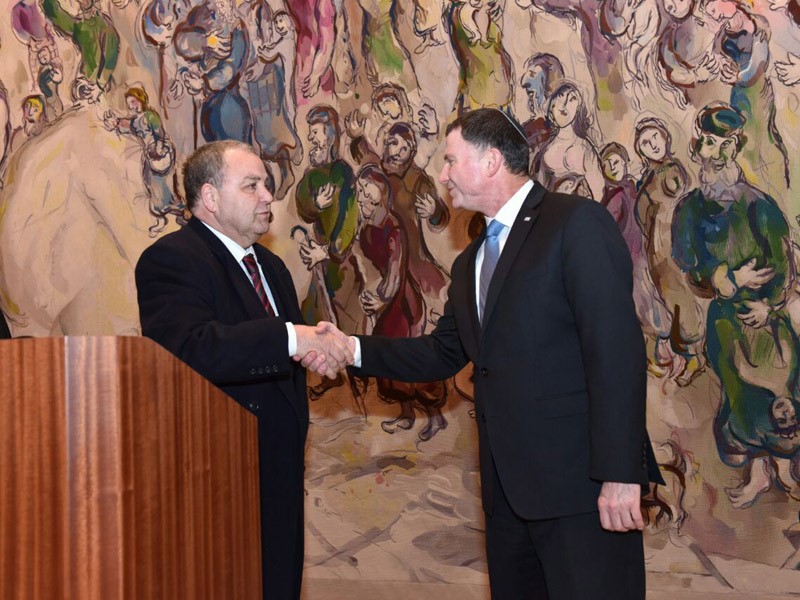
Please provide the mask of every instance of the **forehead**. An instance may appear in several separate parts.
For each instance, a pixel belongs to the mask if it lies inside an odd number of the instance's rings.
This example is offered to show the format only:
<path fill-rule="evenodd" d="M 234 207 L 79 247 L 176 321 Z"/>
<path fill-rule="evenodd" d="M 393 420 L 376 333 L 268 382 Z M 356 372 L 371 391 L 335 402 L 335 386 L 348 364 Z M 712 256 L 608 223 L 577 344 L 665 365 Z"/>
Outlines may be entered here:
<path fill-rule="evenodd" d="M 321 122 L 316 122 L 312 124 L 311 124 L 309 128 L 310 131 L 314 133 L 324 133 L 325 131 L 325 124 Z"/>
<path fill-rule="evenodd" d="M 248 177 L 256 177 L 262 179 L 266 178 L 266 169 L 261 159 L 251 152 L 240 148 L 234 148 L 226 151 L 225 156 L 226 179 L 239 180 Z"/>
<path fill-rule="evenodd" d="M 655 127 L 647 127 L 642 130 L 640 135 L 640 139 L 654 140 L 660 137 L 664 137 L 662 132 L 659 128 Z"/>
<path fill-rule="evenodd" d="M 395 133 L 387 136 L 387 143 L 399 144 L 409 146 L 410 142 L 399 134 Z"/>
<path fill-rule="evenodd" d="M 472 145 L 464 139 L 460 128 L 452 131 L 446 136 L 446 155 L 463 155 L 473 153 L 477 150 L 476 146 Z"/>
<path fill-rule="evenodd" d="M 364 177 L 362 177 L 357 180 L 358 185 L 358 189 L 362 191 L 371 193 L 374 191 L 380 189 L 376 182 L 370 180 Z"/>

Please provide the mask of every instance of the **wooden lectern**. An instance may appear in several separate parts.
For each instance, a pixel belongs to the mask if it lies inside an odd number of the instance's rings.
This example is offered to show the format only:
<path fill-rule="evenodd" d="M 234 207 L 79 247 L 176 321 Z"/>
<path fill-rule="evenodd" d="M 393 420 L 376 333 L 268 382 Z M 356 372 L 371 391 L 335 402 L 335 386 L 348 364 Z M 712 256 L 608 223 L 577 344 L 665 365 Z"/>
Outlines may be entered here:
<path fill-rule="evenodd" d="M 114 600 L 118 599 L 221 600 L 261 598 L 261 581 L 257 419 L 153 341 L 134 337 L 66 337 L 0 341 L 0 363 L 5 367 L 0 382 L 0 597 L 4 600 Z"/>

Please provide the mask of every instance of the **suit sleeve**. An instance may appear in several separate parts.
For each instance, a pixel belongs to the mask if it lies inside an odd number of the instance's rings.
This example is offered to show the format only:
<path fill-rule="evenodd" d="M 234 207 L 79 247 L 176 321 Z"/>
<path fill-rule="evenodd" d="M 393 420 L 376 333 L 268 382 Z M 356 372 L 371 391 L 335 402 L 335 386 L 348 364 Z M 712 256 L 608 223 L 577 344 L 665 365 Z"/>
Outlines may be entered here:
<path fill-rule="evenodd" d="M 366 375 L 384 377 L 409 382 L 427 382 L 447 379 L 460 371 L 466 364 L 468 360 L 460 341 L 449 298 L 447 303 L 435 329 L 429 334 L 412 338 L 389 338 L 382 336 L 359 336 L 362 356 L 362 368 L 352 370 L 358 375 Z"/>
<path fill-rule="evenodd" d="M 629 252 L 616 224 L 606 210 L 597 203 L 583 203 L 577 208 L 567 222 L 561 250 L 565 290 L 578 330 L 589 398 L 590 477 L 599 481 L 642 483 L 648 445 L 645 430 L 646 392 L 646 354 L 643 335 L 635 311 L 632 295 L 632 264 Z"/>
<path fill-rule="evenodd" d="M 230 290 L 231 282 L 219 278 L 219 272 L 198 256 L 184 250 L 157 244 L 143 252 L 136 268 L 136 280 L 142 333 L 157 342 L 215 384 L 247 383 L 288 377 L 293 363 L 288 354 L 288 336 L 283 318 L 270 318 L 243 320 L 244 307 L 234 305 L 235 294 Z"/>

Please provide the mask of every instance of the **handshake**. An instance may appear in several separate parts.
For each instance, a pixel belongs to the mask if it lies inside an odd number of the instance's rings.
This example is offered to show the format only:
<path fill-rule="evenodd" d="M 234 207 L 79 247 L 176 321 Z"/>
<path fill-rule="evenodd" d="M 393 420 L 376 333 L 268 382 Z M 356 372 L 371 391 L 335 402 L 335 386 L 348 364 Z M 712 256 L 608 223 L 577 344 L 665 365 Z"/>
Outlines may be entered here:
<path fill-rule="evenodd" d="M 320 375 L 334 379 L 339 371 L 353 364 L 354 358 L 355 342 L 347 335 L 330 322 L 322 321 L 315 326 L 308 326 L 296 325 L 295 330 L 297 337 L 297 350 L 292 359 L 299 362 L 306 368 L 316 372 Z"/>

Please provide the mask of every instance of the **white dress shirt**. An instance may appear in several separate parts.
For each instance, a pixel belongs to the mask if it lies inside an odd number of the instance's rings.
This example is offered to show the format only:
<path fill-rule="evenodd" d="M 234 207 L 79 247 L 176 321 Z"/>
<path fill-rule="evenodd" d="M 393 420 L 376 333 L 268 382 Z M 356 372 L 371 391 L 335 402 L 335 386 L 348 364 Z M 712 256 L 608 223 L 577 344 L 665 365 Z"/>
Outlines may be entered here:
<path fill-rule="evenodd" d="M 245 248 L 241 247 L 238 243 L 205 222 L 201 221 L 225 246 L 245 273 L 250 281 L 250 275 L 242 261 L 245 255 L 252 254 L 255 258 L 255 253 L 252 246 Z M 257 259 L 256 262 L 265 292 L 275 315 L 280 316 L 272 293 L 260 264 Z M 296 354 L 297 346 L 297 338 L 293 323 L 285 322 L 288 336 L 288 352 L 290 357 Z"/>

